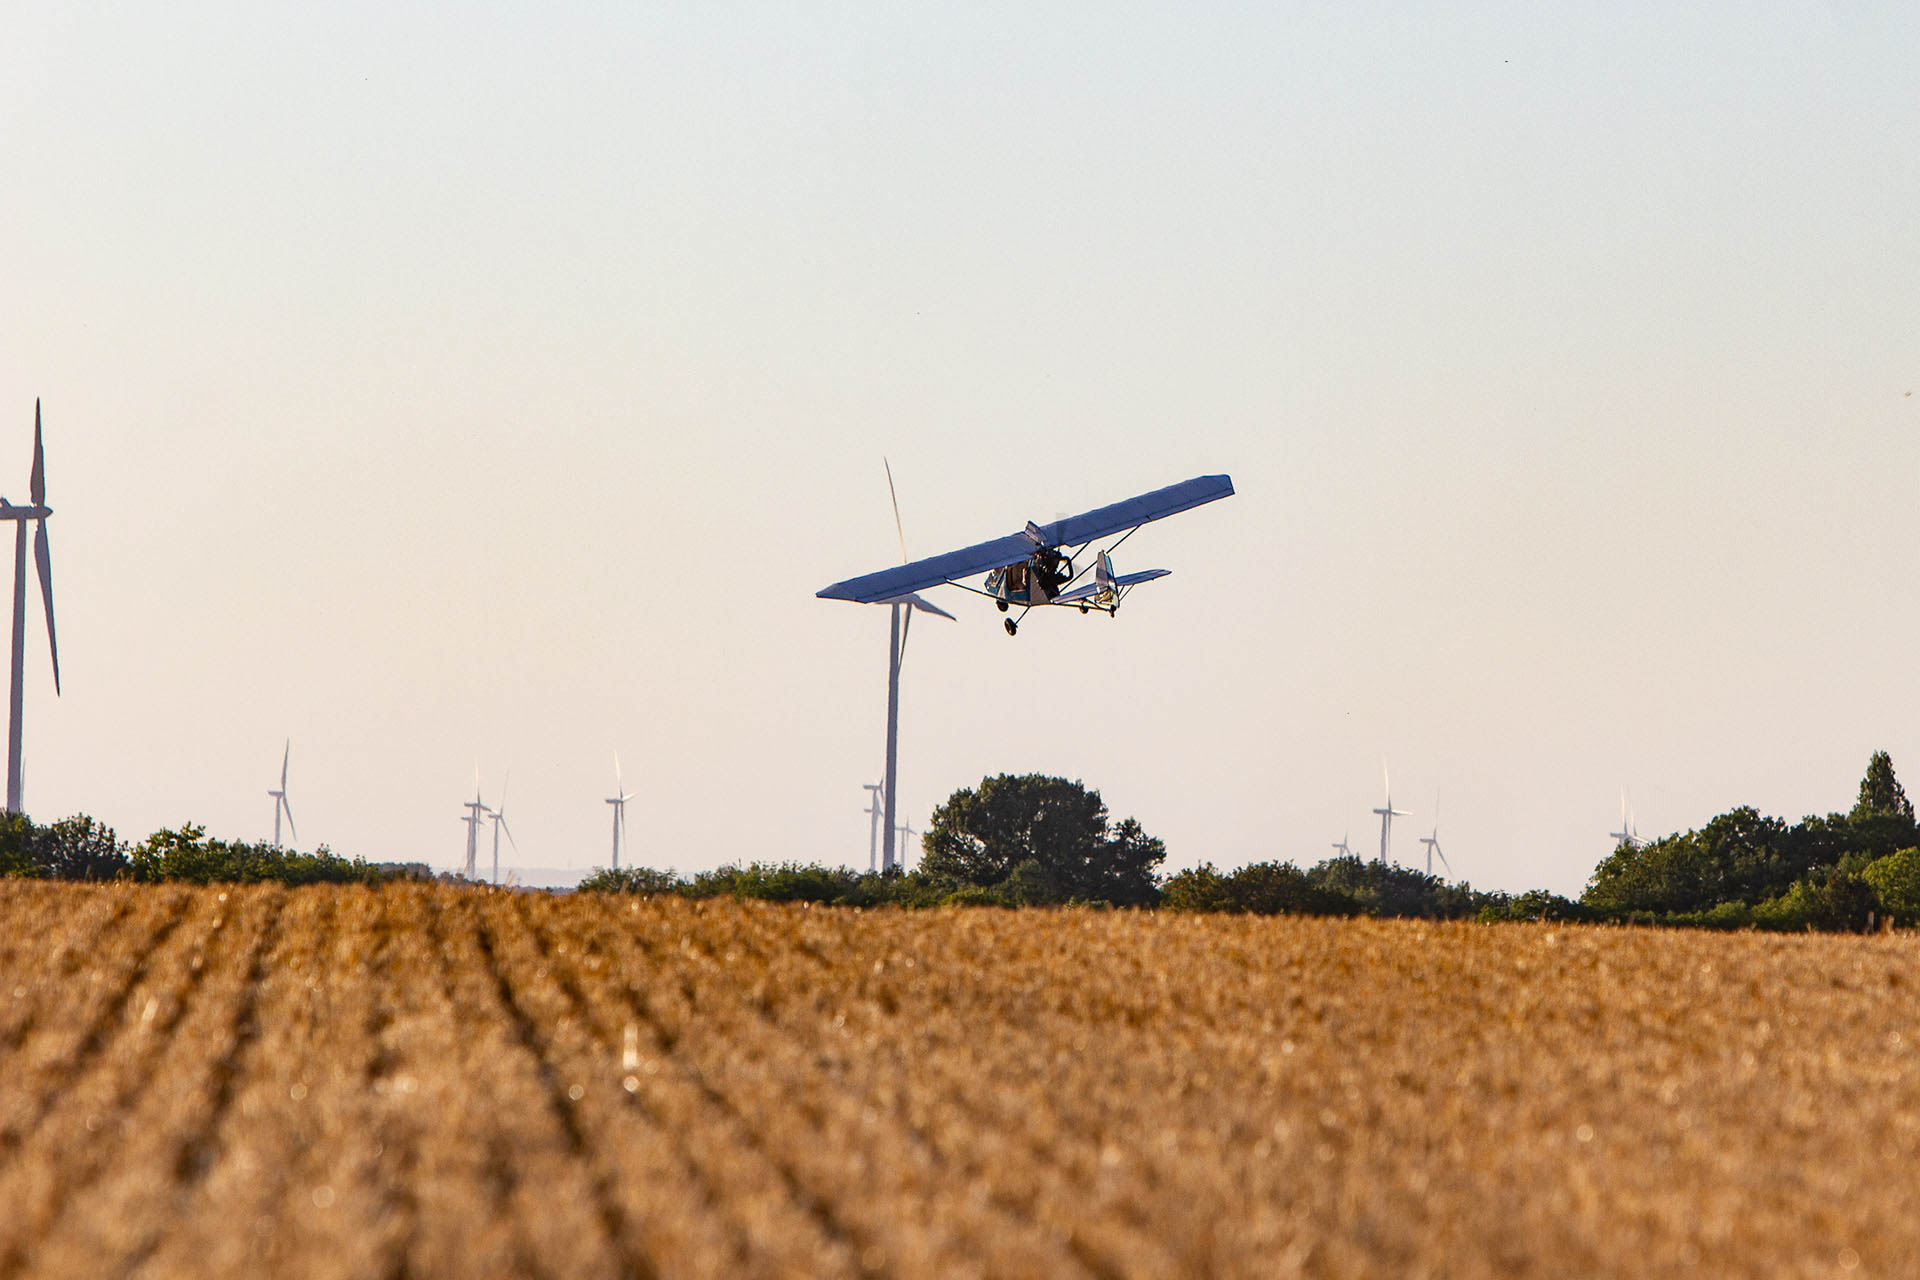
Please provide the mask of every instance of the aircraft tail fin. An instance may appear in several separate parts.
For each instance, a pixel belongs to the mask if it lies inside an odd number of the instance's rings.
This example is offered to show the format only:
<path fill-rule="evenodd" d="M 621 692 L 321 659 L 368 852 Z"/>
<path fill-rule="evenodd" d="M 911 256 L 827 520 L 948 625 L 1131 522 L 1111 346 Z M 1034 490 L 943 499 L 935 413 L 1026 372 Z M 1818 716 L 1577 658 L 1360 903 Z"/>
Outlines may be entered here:
<path fill-rule="evenodd" d="M 1170 571 L 1163 569 L 1151 569 L 1116 575 L 1108 553 L 1103 551 L 1098 554 L 1094 568 L 1094 580 L 1060 596 L 1053 602 L 1061 604 L 1071 603 L 1106 609 L 1115 608 L 1128 589 L 1139 583 L 1167 576 Z"/>

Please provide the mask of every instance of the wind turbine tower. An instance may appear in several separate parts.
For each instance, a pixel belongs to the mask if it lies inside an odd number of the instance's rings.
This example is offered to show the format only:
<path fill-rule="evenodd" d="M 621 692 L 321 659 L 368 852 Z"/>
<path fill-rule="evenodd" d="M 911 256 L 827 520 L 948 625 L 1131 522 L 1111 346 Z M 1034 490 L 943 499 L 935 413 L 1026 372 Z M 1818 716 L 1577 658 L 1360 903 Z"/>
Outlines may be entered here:
<path fill-rule="evenodd" d="M 617 870 L 620 864 L 619 860 L 623 834 L 626 828 L 625 815 L 625 806 L 634 796 L 626 791 L 622 780 L 619 759 L 616 752 L 614 759 L 616 770 L 616 795 L 606 798 L 605 802 L 613 807 L 612 838 L 612 869 Z"/>
<path fill-rule="evenodd" d="M 1438 856 L 1443 866 L 1451 876 L 1451 869 L 1440 846 L 1437 836 L 1438 797 L 1436 797 L 1434 826 L 1430 835 L 1421 837 L 1421 843 L 1427 847 L 1426 875 L 1431 876 L 1434 857 Z"/>
<path fill-rule="evenodd" d="M 24 672 L 27 522 L 35 521 L 34 556 L 46 617 L 56 697 L 60 689 L 51 577 L 50 554 L 46 521 L 52 510 L 45 505 L 45 482 L 40 403 L 36 398 L 34 450 L 29 489 L 30 505 L 17 506 L 0 496 L 0 520 L 13 520 L 17 526 L 13 607 L 11 684 L 6 809 L 17 814 L 23 812 L 22 729 Z"/>
<path fill-rule="evenodd" d="M 490 816 L 494 826 L 492 854 L 492 883 L 497 886 L 499 882 L 499 849 L 501 832 L 505 830 L 510 846 L 517 852 L 517 845 L 506 822 L 504 811 L 504 804 L 508 779 L 503 779 L 503 785 L 500 804 L 490 812 Z"/>
<path fill-rule="evenodd" d="M 885 602 L 891 605 L 891 616 L 885 770 L 882 786 L 884 839 L 881 864 L 882 872 L 892 872 L 898 866 L 896 847 L 898 725 L 901 669 L 912 612 L 917 609 L 952 620 L 954 616 L 915 593 Z M 908 563 L 904 532 L 889 463 L 884 459 L 903 563 Z"/>
<path fill-rule="evenodd" d="M 474 800 L 461 806 L 468 811 L 468 816 L 462 820 L 469 828 L 467 839 L 463 875 L 469 881 L 476 879 L 476 866 L 479 826 L 492 811 L 481 800 L 478 768 L 476 768 L 476 792 Z"/>
<path fill-rule="evenodd" d="M 871 792 L 869 808 L 865 811 L 870 817 L 870 845 L 869 874 L 873 873 L 877 868 L 878 830 L 879 821 L 884 811 L 882 800 L 883 784 L 863 784 L 863 788 Z"/>
<path fill-rule="evenodd" d="M 288 772 L 290 757 L 290 739 L 288 739 L 283 754 L 283 766 L 279 789 L 267 792 L 275 800 L 274 819 L 275 824 L 273 842 L 275 847 L 281 846 L 281 822 L 283 813 L 289 830 L 297 841 L 297 834 L 287 794 Z"/>
<path fill-rule="evenodd" d="M 1371 810 L 1371 812 L 1382 817 L 1380 853 L 1379 860 L 1385 863 L 1389 858 L 1391 820 L 1397 816 L 1408 816 L 1407 812 L 1394 809 L 1391 797 L 1390 777 L 1383 766 L 1383 778 L 1386 784 L 1386 798 L 1385 807 Z"/>

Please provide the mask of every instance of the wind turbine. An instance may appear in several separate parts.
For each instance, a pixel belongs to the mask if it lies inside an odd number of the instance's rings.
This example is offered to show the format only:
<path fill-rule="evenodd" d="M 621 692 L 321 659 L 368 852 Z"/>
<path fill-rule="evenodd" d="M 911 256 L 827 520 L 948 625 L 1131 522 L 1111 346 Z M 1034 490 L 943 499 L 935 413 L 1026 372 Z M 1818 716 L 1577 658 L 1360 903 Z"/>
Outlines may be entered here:
<path fill-rule="evenodd" d="M 476 792 L 474 800 L 461 806 L 468 811 L 468 816 L 462 820 L 469 827 L 464 864 L 464 878 L 470 881 L 475 879 L 478 835 L 479 826 L 492 811 L 481 800 L 479 771 L 476 765 L 475 776 Z"/>
<path fill-rule="evenodd" d="M 27 521 L 35 521 L 34 556 L 45 609 L 56 696 L 60 690 L 51 578 L 50 554 L 46 521 L 52 510 L 45 505 L 45 483 L 40 401 L 36 398 L 34 451 L 30 481 L 30 505 L 16 506 L 0 496 L 0 520 L 12 520 L 17 524 L 13 611 L 11 685 L 6 809 L 17 814 L 23 812 L 22 728 L 24 667 Z"/>
<path fill-rule="evenodd" d="M 1351 858 L 1356 856 L 1353 852 L 1348 843 L 1347 833 L 1343 832 L 1343 836 L 1341 841 L 1333 843 L 1331 847 L 1341 856 Z"/>
<path fill-rule="evenodd" d="M 625 804 L 635 796 L 625 791 L 618 756 L 615 752 L 614 761 L 616 768 L 616 796 L 606 798 L 605 802 L 614 808 L 612 831 L 612 869 L 618 870 L 622 835 L 626 828 L 625 817 Z"/>
<path fill-rule="evenodd" d="M 510 774 L 503 781 L 501 800 L 498 806 L 491 811 L 491 819 L 494 825 L 492 856 L 493 854 L 492 884 L 499 885 L 499 847 L 501 832 L 505 830 L 510 845 L 517 853 L 517 845 L 506 822 L 504 811 L 504 802 Z"/>
<path fill-rule="evenodd" d="M 1440 848 L 1437 834 L 1438 795 L 1436 795 L 1434 826 L 1430 835 L 1420 838 L 1421 843 L 1427 846 L 1427 859 L 1426 874 L 1431 877 L 1433 860 L 1437 855 L 1450 876 L 1451 867 Z"/>
<path fill-rule="evenodd" d="M 902 822 L 899 826 L 898 831 L 901 838 L 901 844 L 899 852 L 899 866 L 903 872 L 906 868 L 906 857 L 907 843 L 910 838 L 921 833 L 914 829 L 906 822 Z"/>
<path fill-rule="evenodd" d="M 876 871 L 876 862 L 878 842 L 878 824 L 883 812 L 883 807 L 881 797 L 884 790 L 883 784 L 863 784 L 863 788 L 871 792 L 869 808 L 865 811 L 870 817 L 870 848 L 869 873 Z"/>
<path fill-rule="evenodd" d="M 1385 863 L 1388 859 L 1390 846 L 1390 831 L 1392 818 L 1398 816 L 1408 816 L 1407 812 L 1397 810 L 1392 806 L 1390 778 L 1383 764 L 1383 778 L 1386 784 L 1386 807 L 1373 809 L 1371 812 L 1382 817 L 1380 856 L 1379 860 Z"/>
<path fill-rule="evenodd" d="M 1621 795 L 1621 830 L 1609 834 L 1616 842 L 1616 847 L 1620 844 L 1624 844 L 1631 849 L 1638 849 L 1640 845 L 1636 827 L 1632 819 L 1626 791 L 1623 787 Z"/>
<path fill-rule="evenodd" d="M 288 828 L 297 840 L 297 834 L 287 794 L 288 770 L 290 758 L 290 737 L 283 752 L 283 766 L 279 789 L 270 791 L 266 794 L 275 799 L 274 817 L 275 825 L 273 842 L 275 847 L 281 846 L 281 822 L 283 811 Z"/>
<path fill-rule="evenodd" d="M 881 865 L 882 872 L 891 872 L 897 868 L 896 845 L 897 758 L 900 674 L 912 612 L 918 609 L 952 620 L 954 616 L 915 593 L 882 602 L 891 604 L 891 624 L 885 769 L 881 795 L 884 806 L 882 829 L 885 833 Z M 903 526 L 889 462 L 884 459 L 903 564 L 908 562 Z"/>

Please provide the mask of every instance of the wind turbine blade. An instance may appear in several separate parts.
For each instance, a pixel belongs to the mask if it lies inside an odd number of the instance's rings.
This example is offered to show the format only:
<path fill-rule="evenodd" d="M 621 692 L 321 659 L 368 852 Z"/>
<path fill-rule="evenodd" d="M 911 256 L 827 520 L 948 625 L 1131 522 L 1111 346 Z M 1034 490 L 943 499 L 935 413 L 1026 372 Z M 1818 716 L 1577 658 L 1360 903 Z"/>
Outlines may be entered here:
<path fill-rule="evenodd" d="M 616 750 L 614 754 L 614 761 L 616 768 L 616 793 L 623 793 L 624 789 L 619 756 Z"/>
<path fill-rule="evenodd" d="M 504 805 L 510 780 L 510 769 L 503 777 L 503 783 L 497 810 L 500 814 L 504 815 Z"/>
<path fill-rule="evenodd" d="M 297 829 L 295 825 L 289 802 L 283 793 L 279 799 L 287 821 L 290 833 L 297 842 Z"/>
<path fill-rule="evenodd" d="M 287 786 L 290 757 L 290 737 L 286 742 L 283 752 L 283 766 L 280 786 L 283 794 Z"/>
<path fill-rule="evenodd" d="M 41 518 L 37 523 L 35 539 L 35 557 L 46 615 L 56 694 L 60 692 L 60 684 L 51 577 L 50 552 L 45 519 Z"/>
<path fill-rule="evenodd" d="M 886 468 L 890 497 L 896 522 L 896 529 L 902 556 L 903 565 L 908 562 L 908 556 L 894 482 L 891 475 L 890 462 L 883 457 L 883 464 Z M 34 502 L 39 503 L 37 497 Z"/>
<path fill-rule="evenodd" d="M 40 401 L 36 397 L 35 426 L 35 442 L 30 484 L 30 496 L 34 506 L 44 505 L 45 491 L 44 458 L 41 427 L 41 410 Z"/>
<path fill-rule="evenodd" d="M 503 815 L 499 815 L 499 826 L 505 833 L 510 844 L 517 853 L 517 843 L 514 838 L 510 828 Z"/>
<path fill-rule="evenodd" d="M 934 614 L 950 620 L 957 620 L 955 616 L 917 594 L 906 597 L 906 602 L 910 607 Z"/>
<path fill-rule="evenodd" d="M 1436 841 L 1432 848 L 1437 857 L 1438 856 L 1450 876 L 1451 873 L 1451 867 L 1443 852 Z"/>

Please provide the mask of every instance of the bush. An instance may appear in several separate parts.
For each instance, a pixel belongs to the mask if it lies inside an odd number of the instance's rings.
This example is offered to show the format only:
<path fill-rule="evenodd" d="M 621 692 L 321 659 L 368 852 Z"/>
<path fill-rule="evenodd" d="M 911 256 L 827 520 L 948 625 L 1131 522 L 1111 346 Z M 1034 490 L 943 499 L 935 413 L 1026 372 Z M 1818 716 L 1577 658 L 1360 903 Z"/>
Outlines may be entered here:
<path fill-rule="evenodd" d="M 583 878 L 577 887 L 580 892 L 626 893 L 653 895 L 676 893 L 684 887 L 682 881 L 672 872 L 640 867 L 600 868 Z"/>
<path fill-rule="evenodd" d="M 1909 848 L 1881 858 L 1861 870 L 1860 877 L 1874 890 L 1879 911 L 1903 927 L 1910 927 L 1920 920 L 1920 849 Z"/>
<path fill-rule="evenodd" d="M 319 883 L 378 883 L 394 877 L 388 871 L 357 858 L 349 860 L 332 854 L 324 846 L 313 854 L 305 854 L 268 844 L 231 843 L 206 839 L 204 828 L 194 823 L 155 832 L 130 852 L 127 877 L 142 882 L 182 881 L 199 884 L 276 882 L 292 886 Z"/>

